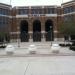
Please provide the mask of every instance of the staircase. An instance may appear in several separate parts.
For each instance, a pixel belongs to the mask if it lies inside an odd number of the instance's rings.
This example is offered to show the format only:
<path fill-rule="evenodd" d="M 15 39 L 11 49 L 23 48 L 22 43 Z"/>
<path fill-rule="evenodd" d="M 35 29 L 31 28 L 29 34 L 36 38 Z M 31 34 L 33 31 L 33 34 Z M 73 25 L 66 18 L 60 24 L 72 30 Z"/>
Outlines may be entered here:
<path fill-rule="evenodd" d="M 25 52 L 29 52 L 29 49 L 30 45 L 35 45 L 36 49 L 35 48 L 36 53 L 40 53 L 45 54 L 51 53 L 50 52 L 51 43 L 49 42 L 21 42 L 19 45 L 21 46 L 19 47 L 18 48 L 18 43 L 12 43 L 10 44 L 14 45 L 17 51 Z"/>
<path fill-rule="evenodd" d="M 35 45 L 38 49 L 45 48 L 43 49 L 48 48 L 50 48 L 51 43 L 49 42 L 20 42 L 22 43 L 17 44 L 19 43 L 10 43 L 16 47 L 18 47 L 19 44 L 20 46 L 20 48 L 28 48 L 30 44 L 31 45 Z"/>

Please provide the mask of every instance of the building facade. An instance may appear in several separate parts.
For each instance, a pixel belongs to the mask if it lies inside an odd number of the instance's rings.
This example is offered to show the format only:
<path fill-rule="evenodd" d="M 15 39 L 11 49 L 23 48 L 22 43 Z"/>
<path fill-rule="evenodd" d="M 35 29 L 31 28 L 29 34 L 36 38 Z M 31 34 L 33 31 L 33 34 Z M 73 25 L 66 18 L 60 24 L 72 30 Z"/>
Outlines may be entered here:
<path fill-rule="evenodd" d="M 10 34 L 10 40 L 13 41 L 29 42 L 43 42 L 52 41 L 59 40 L 63 40 L 63 36 L 60 34 L 59 29 L 58 31 L 60 25 L 61 25 L 63 21 L 67 21 L 67 20 L 71 19 L 75 20 L 75 1 L 69 1 L 71 2 L 64 3 L 60 6 L 18 6 L 11 8 L 12 7 L 7 5 L 9 7 L 8 9 L 10 10 L 8 15 L 9 21 L 6 21 L 10 23 L 6 24 L 8 23 L 5 23 L 6 25 L 9 29 L 5 28 L 4 30 Z M 6 6 L 5 4 L 5 7 L 2 8 L 6 8 Z M 0 27 L 2 30 L 3 28 L 1 28 L 1 26 Z M 2 17 L 1 14 L 0 17 Z M 2 24 L 0 24 L 1 25 L 3 26 L 4 27 Z M 7 16 L 6 14 L 5 17 Z"/>
<path fill-rule="evenodd" d="M 62 7 L 63 13 L 62 14 L 63 22 L 64 22 L 68 23 L 67 22 L 71 23 L 71 22 L 75 23 L 75 0 L 68 2 L 61 5 Z M 70 38 L 66 37 L 65 40 L 67 38 L 71 40 L 71 39 L 74 40 L 75 40 L 75 36 L 73 35 L 71 35 Z"/>
<path fill-rule="evenodd" d="M 0 3 L 0 41 L 4 40 L 3 39 L 3 35 L 5 39 L 8 40 L 8 36 L 10 31 L 10 28 L 11 24 L 10 26 L 11 22 L 11 13 L 12 7 L 9 5 L 4 4 Z"/>
<path fill-rule="evenodd" d="M 58 33 L 57 28 L 58 19 L 57 21 L 58 15 L 61 15 L 56 11 L 59 10 L 57 11 L 61 10 L 57 8 L 60 8 L 56 6 L 33 6 L 29 7 L 17 7 L 13 8 L 14 16 L 13 14 L 13 19 L 15 23 L 12 24 L 15 25 L 15 29 L 13 28 L 12 30 L 14 29 L 14 32 L 12 31 L 12 35 L 14 39 L 16 35 L 19 37 L 16 37 L 22 39 L 20 40 L 25 42 L 30 41 L 38 42 L 45 41 L 49 41 L 53 40 L 52 41 L 56 39 L 57 37 L 57 31 Z"/>

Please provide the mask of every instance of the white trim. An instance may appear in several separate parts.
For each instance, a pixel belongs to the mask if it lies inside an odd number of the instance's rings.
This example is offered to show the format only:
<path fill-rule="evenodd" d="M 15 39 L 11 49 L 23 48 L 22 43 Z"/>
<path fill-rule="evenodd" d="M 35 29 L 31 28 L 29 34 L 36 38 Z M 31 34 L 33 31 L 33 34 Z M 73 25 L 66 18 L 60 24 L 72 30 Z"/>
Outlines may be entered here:
<path fill-rule="evenodd" d="M 75 4 L 74 0 L 73 2 L 67 3 L 64 4 L 64 2 L 61 6 L 63 7 L 69 5 L 73 4 L 71 5 Z"/>
<path fill-rule="evenodd" d="M 12 16 L 7 16 L 10 18 L 12 18 Z"/>
<path fill-rule="evenodd" d="M 20 32 L 10 32 L 10 34 L 20 34 Z"/>
<path fill-rule="evenodd" d="M 54 38 L 54 41 L 58 41 L 58 38 Z"/>
<path fill-rule="evenodd" d="M 16 9 L 28 9 L 32 6 L 15 6 Z"/>
<path fill-rule="evenodd" d="M 62 16 L 68 15 L 75 14 L 75 12 L 71 12 L 71 13 L 62 14 Z"/>
<path fill-rule="evenodd" d="M 57 17 L 57 14 L 45 14 L 45 16 L 50 17 Z"/>
<path fill-rule="evenodd" d="M 0 14 L 0 16 L 5 17 L 13 18 L 11 17 L 13 16 L 5 15 Z"/>
<path fill-rule="evenodd" d="M 54 30 L 54 33 L 58 33 L 58 31 L 56 30 Z"/>
<path fill-rule="evenodd" d="M 16 31 L 18 32 L 10 32 L 10 34 L 20 34 L 20 31 Z M 57 29 L 56 31 L 55 29 L 54 33 L 58 33 Z M 45 31 L 41 31 L 41 33 L 47 33 Z M 28 33 L 33 33 L 33 31 L 29 31 Z"/>
<path fill-rule="evenodd" d="M 32 7 L 35 7 L 36 10 L 38 7 L 43 8 L 57 8 L 59 6 L 55 5 L 53 6 L 47 5 L 49 6 L 15 6 L 16 9 L 23 9 L 21 8 L 25 9 L 32 9 Z M 27 7 L 28 8 L 26 8 L 26 7 Z"/>
<path fill-rule="evenodd" d="M 6 7 L 10 8 L 11 6 L 12 5 L 0 4 L 0 7 Z"/>
<path fill-rule="evenodd" d="M 61 6 L 62 9 L 65 7 Z"/>
<path fill-rule="evenodd" d="M 41 31 L 41 33 L 45 33 L 45 31 Z"/>
<path fill-rule="evenodd" d="M 28 15 L 16 15 L 16 19 L 17 18 L 27 17 L 28 19 Z"/>
<path fill-rule="evenodd" d="M 59 6 L 56 5 L 52 6 L 48 5 L 50 6 L 44 6 L 44 8 L 57 8 Z"/>
<path fill-rule="evenodd" d="M 34 33 L 31 31 L 27 32 L 30 33 Z"/>

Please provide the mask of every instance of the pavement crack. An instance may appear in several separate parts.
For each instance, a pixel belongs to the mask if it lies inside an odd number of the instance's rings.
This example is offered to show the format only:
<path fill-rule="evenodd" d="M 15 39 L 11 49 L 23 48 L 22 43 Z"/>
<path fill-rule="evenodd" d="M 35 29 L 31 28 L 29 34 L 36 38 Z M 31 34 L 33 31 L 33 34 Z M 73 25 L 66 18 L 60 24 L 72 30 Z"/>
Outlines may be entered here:
<path fill-rule="evenodd" d="M 27 70 L 29 66 L 29 62 L 24 72 L 24 75 L 26 75 Z"/>

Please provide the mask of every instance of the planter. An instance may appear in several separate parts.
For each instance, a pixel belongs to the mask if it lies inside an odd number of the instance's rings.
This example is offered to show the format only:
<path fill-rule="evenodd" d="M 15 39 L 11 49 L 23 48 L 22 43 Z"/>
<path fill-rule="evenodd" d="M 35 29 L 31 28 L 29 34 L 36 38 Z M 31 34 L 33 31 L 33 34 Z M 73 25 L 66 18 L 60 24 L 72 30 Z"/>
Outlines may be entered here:
<path fill-rule="evenodd" d="M 5 48 L 7 46 L 0 46 L 0 48 Z"/>
<path fill-rule="evenodd" d="M 70 47 L 71 45 L 72 44 L 67 44 L 64 46 L 66 46 Z"/>
<path fill-rule="evenodd" d="M 8 56 L 9 55 L 13 55 L 14 53 L 15 47 L 12 45 L 7 45 L 7 48 L 6 46 L 5 50 Z"/>
<path fill-rule="evenodd" d="M 53 54 L 54 53 L 59 53 L 60 48 L 59 44 L 52 44 L 51 49 Z"/>
<path fill-rule="evenodd" d="M 75 51 L 75 46 L 70 46 L 70 50 L 71 50 Z"/>
<path fill-rule="evenodd" d="M 66 46 L 65 44 L 59 44 L 59 46 L 63 47 L 67 47 Z"/>
<path fill-rule="evenodd" d="M 62 47 L 70 47 L 72 45 L 70 44 L 58 44 Z"/>

